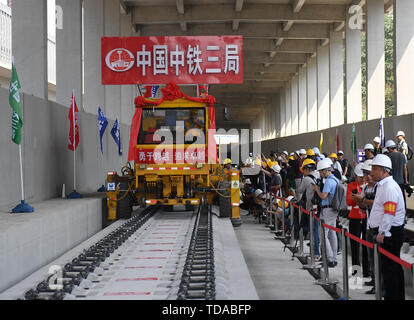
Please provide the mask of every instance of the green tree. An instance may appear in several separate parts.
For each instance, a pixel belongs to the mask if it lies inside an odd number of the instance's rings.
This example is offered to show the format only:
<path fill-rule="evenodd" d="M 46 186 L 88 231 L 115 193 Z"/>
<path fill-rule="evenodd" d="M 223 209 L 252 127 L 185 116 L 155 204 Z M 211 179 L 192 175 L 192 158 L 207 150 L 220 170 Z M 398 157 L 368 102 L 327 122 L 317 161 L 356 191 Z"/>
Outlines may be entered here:
<path fill-rule="evenodd" d="M 393 10 L 392 10 L 385 14 L 384 21 L 385 25 L 384 29 L 385 43 L 385 110 L 385 117 L 396 115 L 395 100 L 395 96 L 394 92 L 395 88 L 394 75 L 394 47 L 393 43 L 394 27 L 394 17 Z M 366 42 L 366 34 L 363 32 L 361 39 L 362 57 L 361 55 L 362 69 L 362 119 L 367 120 L 367 82 L 366 75 L 367 77 Z"/>

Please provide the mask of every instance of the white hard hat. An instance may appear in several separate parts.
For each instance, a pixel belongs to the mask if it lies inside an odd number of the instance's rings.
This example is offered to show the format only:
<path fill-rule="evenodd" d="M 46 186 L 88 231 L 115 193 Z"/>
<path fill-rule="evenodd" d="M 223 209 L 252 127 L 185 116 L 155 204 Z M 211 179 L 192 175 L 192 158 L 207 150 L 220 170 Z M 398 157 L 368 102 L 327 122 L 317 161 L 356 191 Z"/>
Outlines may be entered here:
<path fill-rule="evenodd" d="M 251 184 L 251 180 L 248 178 L 245 180 L 245 184 Z"/>
<path fill-rule="evenodd" d="M 355 175 L 361 177 L 365 176 L 364 175 L 362 170 L 363 168 L 363 163 L 359 163 L 354 169 Z"/>
<path fill-rule="evenodd" d="M 289 155 L 287 151 L 283 151 L 283 152 L 286 156 L 290 156 Z"/>
<path fill-rule="evenodd" d="M 379 154 L 375 156 L 371 164 L 373 167 L 374 165 L 392 169 L 392 164 L 391 160 L 387 155 Z"/>
<path fill-rule="evenodd" d="M 316 155 L 320 155 L 320 152 L 318 148 L 316 147 L 315 147 L 312 149 Z"/>
<path fill-rule="evenodd" d="M 326 163 L 329 163 L 331 167 L 333 164 L 333 163 L 331 159 L 331 158 L 328 157 L 328 158 L 323 159 L 328 162 Z"/>
<path fill-rule="evenodd" d="M 402 136 L 405 137 L 405 133 L 402 131 L 398 131 L 396 135 L 398 138 L 398 136 Z"/>
<path fill-rule="evenodd" d="M 385 145 L 386 148 L 394 148 L 396 147 L 396 143 L 392 140 L 388 140 Z"/>
<path fill-rule="evenodd" d="M 372 169 L 372 159 L 369 159 L 365 160 L 362 164 L 362 170 L 371 171 Z"/>
<path fill-rule="evenodd" d="M 290 153 L 290 156 L 293 156 L 294 154 L 294 152 Z"/>
<path fill-rule="evenodd" d="M 378 137 L 376 137 L 372 140 L 377 143 L 381 143 L 381 141 L 380 137 L 376 136 Z"/>
<path fill-rule="evenodd" d="M 264 192 L 260 189 L 256 189 L 254 194 L 255 196 L 256 197 L 257 197 L 263 193 Z"/>
<path fill-rule="evenodd" d="M 300 151 L 298 150 L 294 152 L 298 155 L 300 154 Z"/>
<path fill-rule="evenodd" d="M 278 173 L 280 173 L 281 169 L 281 167 L 280 166 L 276 164 L 277 165 L 274 165 L 270 168 L 273 170 Z"/>
<path fill-rule="evenodd" d="M 344 155 L 344 152 L 341 150 L 337 152 L 337 155 Z"/>
<path fill-rule="evenodd" d="M 285 199 L 290 202 L 293 198 L 293 196 L 289 196 Z"/>
<path fill-rule="evenodd" d="M 364 146 L 364 150 L 374 150 L 374 146 L 371 144 L 367 144 Z"/>
<path fill-rule="evenodd" d="M 317 165 L 317 169 L 318 171 L 326 169 L 331 167 L 331 161 L 327 159 L 325 159 L 320 161 L 319 161 Z"/>
<path fill-rule="evenodd" d="M 325 158 L 326 157 L 322 154 L 319 155 L 319 156 L 321 160 L 324 160 Z"/>
<path fill-rule="evenodd" d="M 299 152 L 299 154 L 305 155 L 306 154 L 306 150 L 304 149 L 300 149 Z"/>
<path fill-rule="evenodd" d="M 382 153 L 382 154 L 386 154 L 389 153 L 389 152 L 387 148 L 383 148 Z"/>

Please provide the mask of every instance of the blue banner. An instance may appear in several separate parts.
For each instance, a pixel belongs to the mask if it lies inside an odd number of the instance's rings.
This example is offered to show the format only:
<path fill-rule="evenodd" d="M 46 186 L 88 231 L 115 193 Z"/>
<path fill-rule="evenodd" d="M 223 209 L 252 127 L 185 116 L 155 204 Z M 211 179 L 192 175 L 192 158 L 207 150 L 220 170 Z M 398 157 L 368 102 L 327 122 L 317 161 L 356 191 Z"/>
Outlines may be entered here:
<path fill-rule="evenodd" d="M 100 143 L 101 153 L 103 154 L 102 138 L 108 124 L 108 122 L 103 112 L 99 106 L 98 109 L 98 121 L 99 125 Z"/>
<path fill-rule="evenodd" d="M 111 134 L 115 141 L 118 146 L 118 153 L 120 157 L 122 155 L 122 151 L 120 135 L 120 128 L 118 118 L 117 118 L 111 131 Z"/>
<path fill-rule="evenodd" d="M 383 123 L 383 118 L 381 114 L 381 117 L 379 127 L 379 136 L 381 141 L 380 143 L 381 147 L 385 148 L 385 139 Z"/>
<path fill-rule="evenodd" d="M 159 86 L 152 86 L 151 93 L 151 97 L 154 98 L 156 97 L 156 94 L 158 90 Z"/>

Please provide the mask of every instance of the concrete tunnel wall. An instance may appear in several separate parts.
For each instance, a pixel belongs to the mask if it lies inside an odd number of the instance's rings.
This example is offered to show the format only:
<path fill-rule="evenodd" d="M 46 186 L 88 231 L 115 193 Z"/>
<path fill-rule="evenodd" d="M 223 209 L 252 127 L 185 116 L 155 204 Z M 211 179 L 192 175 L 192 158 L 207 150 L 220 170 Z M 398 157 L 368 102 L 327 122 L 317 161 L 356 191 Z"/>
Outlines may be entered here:
<path fill-rule="evenodd" d="M 61 196 L 62 184 L 66 184 L 66 195 L 73 190 L 73 152 L 67 148 L 69 131 L 68 113 L 70 101 L 70 96 L 66 106 L 25 94 L 21 94 L 21 100 L 23 119 L 22 145 L 23 149 L 25 198 L 31 203 Z M 118 157 L 117 146 L 110 134 L 114 121 L 110 119 L 103 138 L 103 157 L 100 151 L 97 116 L 80 110 L 78 114 L 79 123 L 80 139 L 76 152 L 76 182 L 78 191 L 85 193 L 94 192 L 104 183 L 107 171 L 119 171 L 127 161 L 130 126 L 121 124 L 121 134 L 123 157 Z M 11 139 L 11 109 L 9 105 L 9 90 L 0 88 L 0 175 L 1 179 L 0 188 L 0 209 L 8 211 L 21 201 L 19 158 L 18 146 Z"/>
<path fill-rule="evenodd" d="M 351 150 L 352 124 L 348 124 L 319 131 L 310 132 L 303 134 L 262 141 L 261 150 L 267 156 L 271 150 L 286 150 L 290 153 L 301 148 L 306 148 L 319 147 L 321 132 L 323 132 L 323 152 L 331 153 L 336 151 L 336 129 L 338 130 L 339 142 L 339 147 L 344 153 L 346 159 L 351 160 L 355 158 Z M 400 130 L 404 131 L 406 140 L 411 148 L 414 144 L 414 131 L 411 124 L 414 123 L 414 114 L 409 114 L 384 118 L 384 132 L 386 140 L 392 139 L 397 142 L 395 134 Z M 355 123 L 356 133 L 356 139 L 357 149 L 363 149 L 364 145 L 368 143 L 373 144 L 373 138 L 379 135 L 379 119 L 374 119 Z M 408 169 L 412 177 L 414 173 L 414 159 L 408 162 Z M 414 184 L 414 179 L 411 178 L 410 184 Z"/>

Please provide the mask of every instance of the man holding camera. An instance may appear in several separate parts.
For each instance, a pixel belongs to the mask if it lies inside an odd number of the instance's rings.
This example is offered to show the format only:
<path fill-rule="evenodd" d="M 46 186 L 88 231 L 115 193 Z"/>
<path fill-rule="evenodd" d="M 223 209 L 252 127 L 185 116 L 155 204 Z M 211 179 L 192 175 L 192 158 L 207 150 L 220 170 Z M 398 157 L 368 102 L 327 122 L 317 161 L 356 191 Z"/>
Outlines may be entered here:
<path fill-rule="evenodd" d="M 329 159 L 325 159 L 318 162 L 317 167 L 321 177 L 325 179 L 323 190 L 321 191 L 317 185 L 313 186 L 314 190 L 322 201 L 321 202 L 321 209 L 322 209 L 320 217 L 325 221 L 325 225 L 326 224 L 336 228 L 336 223 L 338 212 L 332 208 L 332 203 L 336 192 L 336 188 L 339 181 L 332 173 L 331 161 Z M 336 232 L 330 229 L 325 228 L 325 236 L 326 248 L 328 263 L 328 267 L 335 267 L 337 264 L 337 257 L 338 243 L 337 239 Z"/>
<path fill-rule="evenodd" d="M 394 255 L 400 258 L 400 252 L 404 238 L 404 230 L 405 210 L 404 201 L 401 189 L 390 174 L 392 169 L 391 159 L 385 155 L 379 154 L 373 159 L 371 173 L 373 180 L 377 182 L 377 189 L 375 199 L 369 217 L 368 222 L 369 228 L 374 230 L 375 235 L 374 240 L 380 244 L 382 248 Z M 381 255 L 381 272 L 385 291 L 384 300 L 405 300 L 404 275 L 401 265 L 388 258 L 387 256 Z"/>

